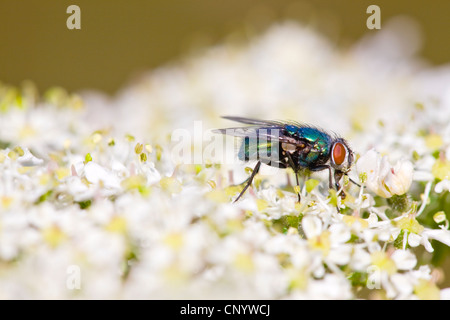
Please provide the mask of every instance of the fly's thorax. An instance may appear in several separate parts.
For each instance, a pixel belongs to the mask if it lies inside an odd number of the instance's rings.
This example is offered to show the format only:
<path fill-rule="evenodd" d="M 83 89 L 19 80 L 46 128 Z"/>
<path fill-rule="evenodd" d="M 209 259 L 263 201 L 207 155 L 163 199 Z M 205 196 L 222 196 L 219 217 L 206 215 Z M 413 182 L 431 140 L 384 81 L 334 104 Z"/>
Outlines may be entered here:
<path fill-rule="evenodd" d="M 303 127 L 298 129 L 297 135 L 299 139 L 304 141 L 306 146 L 300 153 L 298 159 L 299 165 L 303 167 L 314 167 L 318 165 L 321 165 L 328 161 L 329 149 L 331 138 L 327 133 L 316 128 L 312 127 Z"/>
<path fill-rule="evenodd" d="M 341 138 L 337 138 L 339 139 L 334 140 L 331 145 L 330 156 L 330 163 L 333 168 L 342 172 L 347 172 L 349 171 L 353 161 L 353 153 L 345 140 Z"/>
<path fill-rule="evenodd" d="M 305 142 L 304 148 L 295 150 L 297 151 L 292 155 L 299 167 L 304 168 L 312 168 L 321 165 L 325 164 L 329 159 L 329 146 L 327 142 L 320 140 L 321 141 L 309 142 Z"/>

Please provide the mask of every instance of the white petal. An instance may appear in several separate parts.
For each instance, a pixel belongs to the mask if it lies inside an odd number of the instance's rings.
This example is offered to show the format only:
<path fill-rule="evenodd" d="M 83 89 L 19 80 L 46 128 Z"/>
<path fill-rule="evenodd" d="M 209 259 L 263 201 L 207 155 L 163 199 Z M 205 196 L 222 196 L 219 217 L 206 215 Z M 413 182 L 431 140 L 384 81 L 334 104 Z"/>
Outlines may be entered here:
<path fill-rule="evenodd" d="M 359 159 L 356 165 L 356 169 L 359 174 L 364 173 L 366 174 L 367 178 L 366 184 L 367 188 L 381 196 L 387 197 L 385 194 L 386 190 L 379 190 L 384 188 L 381 183 L 384 179 L 389 170 L 387 161 L 385 157 L 381 158 L 380 154 L 373 149 L 371 149 Z"/>
<path fill-rule="evenodd" d="M 352 268 L 358 271 L 366 271 L 367 267 L 371 264 L 371 255 L 363 249 L 358 248 L 354 250 L 354 251 L 351 262 L 350 261 L 351 268 Z"/>
<path fill-rule="evenodd" d="M 434 179 L 434 176 L 428 171 L 423 171 L 425 170 L 419 171 L 415 170 L 413 176 L 413 180 L 418 181 L 426 181 L 424 182 L 430 181 Z"/>
<path fill-rule="evenodd" d="M 436 184 L 435 188 L 435 192 L 440 193 L 441 193 L 446 190 L 449 191 L 450 189 L 450 180 L 446 179 L 445 179 Z"/>
<path fill-rule="evenodd" d="M 332 244 L 338 244 L 347 242 L 351 237 L 351 233 L 348 227 L 344 224 L 334 224 L 330 226 L 329 231 L 331 232 L 330 236 L 330 240 Z"/>
<path fill-rule="evenodd" d="M 418 247 L 416 246 L 420 245 L 422 237 L 421 236 L 414 233 L 410 233 L 408 237 L 408 244 L 412 247 Z"/>
<path fill-rule="evenodd" d="M 323 265 L 324 264 L 321 264 L 314 268 L 314 269 L 312 273 L 313 273 L 314 277 L 318 278 L 322 278 L 325 274 L 325 269 Z"/>
<path fill-rule="evenodd" d="M 86 179 L 91 183 L 96 184 L 102 181 L 105 187 L 114 188 L 120 188 L 120 184 L 118 178 L 113 174 L 109 172 L 103 167 L 94 162 L 90 161 L 85 165 L 84 170 Z"/>
<path fill-rule="evenodd" d="M 357 169 L 358 174 L 365 173 L 366 173 L 368 178 L 373 177 L 378 170 L 379 166 L 379 154 L 373 149 L 369 150 L 365 154 L 360 157 L 356 164 L 356 171 Z"/>
<path fill-rule="evenodd" d="M 420 266 L 418 270 L 415 270 L 411 272 L 414 276 L 414 278 L 419 279 L 431 280 L 431 270 L 429 266 L 427 265 L 422 265 L 424 266 Z"/>
<path fill-rule="evenodd" d="M 388 160 L 388 158 L 387 156 L 383 156 L 381 159 L 380 163 L 378 177 L 379 175 L 379 180 L 384 180 L 386 177 L 391 171 L 391 166 Z"/>
<path fill-rule="evenodd" d="M 36 157 L 26 148 L 24 148 L 23 147 L 24 155 L 18 158 L 17 161 L 23 166 L 37 166 L 43 164 L 44 162 L 43 160 Z"/>
<path fill-rule="evenodd" d="M 430 229 L 426 228 L 422 233 L 422 235 L 426 236 L 431 239 L 437 240 L 447 245 L 448 246 L 450 246 L 450 232 L 449 230 L 439 229 Z"/>
<path fill-rule="evenodd" d="M 421 243 L 424 245 L 425 249 L 429 252 L 433 252 L 434 250 L 434 248 L 432 246 L 430 241 L 429 241 L 427 236 L 422 233 L 422 239 Z"/>
<path fill-rule="evenodd" d="M 387 198 L 391 197 L 392 193 L 386 187 L 387 182 L 388 178 L 391 173 L 391 167 L 386 156 L 383 156 L 381 159 L 378 174 L 376 187 L 372 190 L 380 196 Z"/>
<path fill-rule="evenodd" d="M 370 214 L 367 220 L 369 224 L 369 226 L 374 223 L 377 223 L 378 221 L 378 216 L 374 213 L 373 212 L 371 213 Z"/>
<path fill-rule="evenodd" d="M 351 245 L 340 245 L 332 250 L 331 250 L 327 256 L 327 261 L 329 260 L 334 263 L 338 265 L 345 265 L 349 263 L 351 255 L 351 253 L 353 249 Z"/>
<path fill-rule="evenodd" d="M 443 300 L 450 300 L 450 288 L 445 288 L 440 291 L 440 299 Z"/>
<path fill-rule="evenodd" d="M 391 258 L 395 263 L 398 269 L 403 270 L 411 270 L 416 265 L 417 261 L 417 260 L 414 254 L 413 255 L 410 251 L 404 250 L 396 250 L 391 256 Z"/>
<path fill-rule="evenodd" d="M 317 217 L 316 216 L 308 215 L 303 218 L 301 222 L 303 230 L 307 238 L 311 238 L 320 235 L 322 231 L 322 224 L 321 220 Z"/>
<path fill-rule="evenodd" d="M 396 273 L 391 276 L 390 279 L 394 286 L 397 290 L 399 293 L 399 299 L 405 298 L 413 292 L 413 284 L 411 281 L 410 277 L 404 274 Z"/>
<path fill-rule="evenodd" d="M 407 161 L 399 161 L 392 169 L 387 176 L 385 182 L 391 193 L 399 195 L 406 193 L 409 189 L 411 185 L 413 176 L 413 166 L 411 162 Z"/>

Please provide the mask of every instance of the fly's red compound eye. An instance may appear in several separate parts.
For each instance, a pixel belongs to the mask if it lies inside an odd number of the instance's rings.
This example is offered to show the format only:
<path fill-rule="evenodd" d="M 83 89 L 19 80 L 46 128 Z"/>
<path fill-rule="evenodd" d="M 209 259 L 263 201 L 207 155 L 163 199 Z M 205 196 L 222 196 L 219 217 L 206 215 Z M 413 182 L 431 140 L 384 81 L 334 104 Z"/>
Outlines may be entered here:
<path fill-rule="evenodd" d="M 347 152 L 345 147 L 342 143 L 338 142 L 336 143 L 335 144 L 333 150 L 333 160 L 336 165 L 340 165 L 345 161 L 346 155 Z"/>

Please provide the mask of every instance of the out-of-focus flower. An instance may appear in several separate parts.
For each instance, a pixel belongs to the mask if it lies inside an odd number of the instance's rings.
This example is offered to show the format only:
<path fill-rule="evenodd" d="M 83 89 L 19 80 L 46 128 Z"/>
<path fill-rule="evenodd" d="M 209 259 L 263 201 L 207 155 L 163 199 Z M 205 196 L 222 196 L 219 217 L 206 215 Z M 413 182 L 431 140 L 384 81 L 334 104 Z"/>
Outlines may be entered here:
<path fill-rule="evenodd" d="M 413 176 L 413 166 L 411 162 L 407 160 L 400 160 L 393 166 L 391 166 L 386 156 L 382 157 L 379 153 L 372 149 L 360 157 L 356 165 L 357 171 L 360 176 L 364 175 L 366 180 L 365 182 L 368 188 L 380 196 L 388 199 L 394 195 L 403 195 L 408 191 L 411 185 Z"/>
<path fill-rule="evenodd" d="M 450 180 L 448 179 L 444 179 L 436 184 L 435 188 L 435 192 L 440 193 L 441 193 L 446 190 L 446 191 L 450 191 Z"/>
<path fill-rule="evenodd" d="M 431 169 L 431 172 L 435 178 L 436 178 L 443 181 L 450 179 L 450 160 L 445 159 L 443 156 L 437 159 Z"/>

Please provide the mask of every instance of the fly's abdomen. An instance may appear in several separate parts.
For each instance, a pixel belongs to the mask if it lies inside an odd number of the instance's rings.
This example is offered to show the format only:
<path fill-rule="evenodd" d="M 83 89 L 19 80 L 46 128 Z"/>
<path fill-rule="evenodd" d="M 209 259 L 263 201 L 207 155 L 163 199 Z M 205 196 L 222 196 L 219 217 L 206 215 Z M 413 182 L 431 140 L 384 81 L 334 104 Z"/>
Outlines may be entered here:
<path fill-rule="evenodd" d="M 247 137 L 243 139 L 243 140 L 238 153 L 238 158 L 243 161 L 260 161 L 265 164 L 270 165 L 274 165 L 280 161 L 279 152 L 278 153 L 279 145 L 278 141 L 273 141 L 265 139 L 257 138 L 253 138 Z"/>

